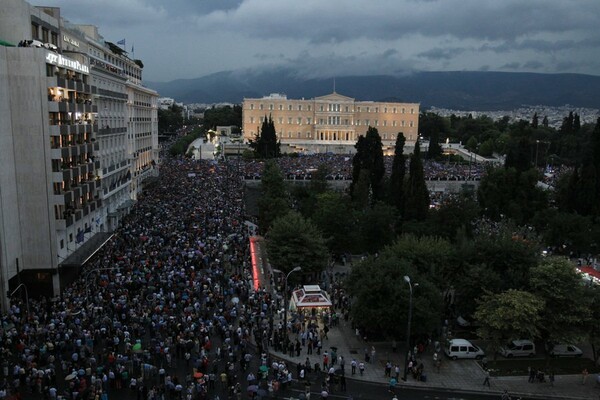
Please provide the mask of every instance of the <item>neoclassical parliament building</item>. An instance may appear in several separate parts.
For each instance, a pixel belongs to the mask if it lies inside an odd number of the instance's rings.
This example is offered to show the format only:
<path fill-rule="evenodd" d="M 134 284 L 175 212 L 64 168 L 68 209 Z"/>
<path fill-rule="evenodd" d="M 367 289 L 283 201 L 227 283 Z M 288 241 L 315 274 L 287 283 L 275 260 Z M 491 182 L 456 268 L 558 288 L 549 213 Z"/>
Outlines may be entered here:
<path fill-rule="evenodd" d="M 287 99 L 286 95 L 274 94 L 260 98 L 246 98 L 243 102 L 243 135 L 247 141 L 255 138 L 265 117 L 271 116 L 281 143 L 283 152 L 314 152 L 353 153 L 358 136 L 365 134 L 369 126 L 377 128 L 382 140 L 384 152 L 388 154 L 392 153 L 397 135 L 401 131 L 406 138 L 406 150 L 413 148 L 418 135 L 419 103 L 407 103 L 360 101 L 335 93 L 306 100 Z"/>
<path fill-rule="evenodd" d="M 244 99 L 243 108 L 243 132 L 246 140 L 255 138 L 265 117 L 272 117 L 283 152 L 315 152 L 352 153 L 358 137 L 365 134 L 369 126 L 377 128 L 383 144 L 384 153 L 392 153 L 398 132 L 402 132 L 406 138 L 406 147 L 413 147 L 419 131 L 419 103 L 403 103 L 360 101 L 334 92 L 330 94 L 312 99 L 292 100 L 281 94 L 272 94 L 259 99 Z"/>

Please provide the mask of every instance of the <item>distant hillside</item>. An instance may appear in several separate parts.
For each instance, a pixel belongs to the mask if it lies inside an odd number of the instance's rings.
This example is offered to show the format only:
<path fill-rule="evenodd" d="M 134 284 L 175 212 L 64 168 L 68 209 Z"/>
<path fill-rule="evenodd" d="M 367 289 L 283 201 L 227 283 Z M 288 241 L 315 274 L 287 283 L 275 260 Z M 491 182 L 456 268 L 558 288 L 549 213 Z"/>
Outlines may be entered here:
<path fill-rule="evenodd" d="M 425 108 L 432 106 L 464 110 L 494 110 L 513 109 L 525 105 L 561 106 L 567 104 L 577 107 L 600 108 L 600 76 L 573 74 L 553 74 L 486 72 L 418 72 L 403 76 L 349 76 L 336 78 L 336 91 L 359 100 L 419 102 Z M 178 102 L 191 103 L 208 103 L 225 102 L 240 103 L 244 97 L 261 97 L 270 93 L 285 93 L 290 98 L 310 98 L 333 92 L 333 78 L 305 79 L 298 77 L 293 71 L 284 69 L 272 69 L 263 72 L 241 71 L 221 72 L 194 79 L 185 79 L 168 82 L 145 82 L 148 86 L 158 91 L 161 96 L 175 98 Z"/>

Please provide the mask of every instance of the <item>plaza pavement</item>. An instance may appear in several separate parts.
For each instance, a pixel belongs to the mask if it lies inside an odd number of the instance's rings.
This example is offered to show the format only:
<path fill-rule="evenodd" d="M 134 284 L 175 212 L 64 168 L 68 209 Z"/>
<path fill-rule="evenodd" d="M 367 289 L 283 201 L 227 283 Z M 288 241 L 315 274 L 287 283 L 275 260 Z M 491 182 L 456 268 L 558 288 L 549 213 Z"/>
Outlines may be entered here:
<path fill-rule="evenodd" d="M 513 399 L 523 396 L 545 399 L 600 399 L 600 386 L 596 384 L 596 375 L 590 374 L 584 386 L 581 375 L 557 375 L 553 386 L 548 383 L 528 383 L 528 376 L 510 377 L 490 377 L 490 388 L 482 384 L 485 378 L 484 370 L 474 360 L 461 360 L 453 361 L 443 355 L 439 374 L 434 368 L 432 348 L 417 359 L 424 364 L 424 373 L 427 378 L 426 382 L 418 382 L 409 375 L 406 383 L 402 381 L 402 368 L 398 389 L 405 387 L 446 390 L 450 392 L 483 392 L 500 395 L 507 389 Z M 397 354 L 392 352 L 391 343 L 379 343 L 366 342 L 356 336 L 349 323 L 341 320 L 337 327 L 332 327 L 323 343 L 323 351 L 336 347 L 338 356 L 343 356 L 346 361 L 345 368 L 347 379 L 353 379 L 384 384 L 389 384 L 389 378 L 384 377 L 384 369 L 387 361 L 403 366 L 402 346 L 399 346 Z M 350 362 L 354 358 L 359 362 L 364 360 L 365 347 L 369 350 L 375 345 L 376 354 L 374 363 L 365 363 L 364 375 L 360 376 L 358 372 L 354 375 L 350 374 Z M 291 357 L 285 354 L 271 350 L 271 354 L 287 361 L 292 365 L 303 363 L 308 356 L 313 366 L 316 362 L 322 365 L 322 354 L 307 355 L 304 347 L 299 357 Z"/>
<path fill-rule="evenodd" d="M 490 377 L 490 387 L 482 385 L 486 375 L 478 363 L 472 360 L 461 360 L 453 361 L 442 354 L 442 361 L 440 371 L 436 371 L 433 360 L 433 350 L 431 346 L 416 360 L 424 365 L 425 382 L 417 381 L 409 374 L 406 382 L 402 381 L 404 361 L 402 344 L 398 343 L 398 352 L 394 353 L 390 342 L 366 342 L 355 334 L 350 322 L 341 318 L 336 327 L 331 327 L 328 333 L 328 339 L 323 340 L 323 351 L 330 351 L 331 347 L 337 347 L 337 356 L 344 356 L 345 363 L 346 378 L 373 383 L 389 384 L 389 379 L 384 374 L 385 365 L 389 359 L 392 365 L 398 364 L 402 367 L 397 389 L 401 391 L 402 387 L 445 390 L 449 392 L 466 393 L 484 393 L 501 395 L 506 389 L 513 399 L 520 397 L 533 397 L 541 399 L 600 399 L 600 386 L 596 382 L 596 374 L 590 374 L 583 385 L 581 375 L 556 375 L 554 385 L 548 383 L 528 383 L 528 376 Z M 299 357 L 291 356 L 281 352 L 276 352 L 271 347 L 270 352 L 273 356 L 286 360 L 291 366 L 305 362 L 307 356 L 311 365 L 322 364 L 322 355 L 317 355 L 315 350 L 310 356 L 304 347 Z M 365 370 L 362 376 L 358 373 L 351 375 L 351 362 L 354 357 L 359 362 L 364 360 L 365 348 L 370 352 L 373 345 L 376 351 L 375 360 L 365 364 Z M 266 269 L 260 268 L 259 277 L 261 284 L 271 291 L 270 285 L 264 275 L 265 270 L 270 268 L 267 261 Z M 348 272 L 348 268 L 335 268 L 339 272 Z M 296 340 L 291 335 L 290 340 Z"/>

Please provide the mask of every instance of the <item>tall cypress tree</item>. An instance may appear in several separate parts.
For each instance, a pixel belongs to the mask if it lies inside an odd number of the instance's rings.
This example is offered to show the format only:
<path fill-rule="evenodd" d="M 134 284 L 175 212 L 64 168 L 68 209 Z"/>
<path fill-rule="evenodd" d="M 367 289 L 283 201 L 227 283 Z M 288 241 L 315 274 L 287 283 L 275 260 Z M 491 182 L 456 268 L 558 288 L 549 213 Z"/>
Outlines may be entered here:
<path fill-rule="evenodd" d="M 280 143 L 277 139 L 276 130 L 272 118 L 265 116 L 261 126 L 260 131 L 256 136 L 255 139 L 250 141 L 250 147 L 253 148 L 255 155 L 260 158 L 274 158 L 279 157 L 281 153 L 280 148 Z"/>
<path fill-rule="evenodd" d="M 598 118 L 596 124 L 595 128 L 592 133 L 591 143 L 592 151 L 592 164 L 594 165 L 596 174 L 595 191 L 595 214 L 600 216 L 600 177 L 597 175 L 600 175 L 600 118 Z"/>
<path fill-rule="evenodd" d="M 414 151 L 410 158 L 409 173 L 405 195 L 405 220 L 425 220 L 429 209 L 430 202 L 429 193 L 425 182 L 419 142 L 417 137 Z"/>
<path fill-rule="evenodd" d="M 373 194 L 374 201 L 383 199 L 382 181 L 385 173 L 385 168 L 383 156 L 382 143 L 377 129 L 373 127 L 369 127 L 365 136 L 360 135 L 355 146 L 357 151 L 352 160 L 353 168 L 353 180 L 349 192 L 354 193 L 354 188 L 358 182 L 362 170 L 367 170 L 369 173 L 369 184 L 370 190 Z"/>
<path fill-rule="evenodd" d="M 404 181 L 406 172 L 405 157 L 403 153 L 406 140 L 402 132 L 399 132 L 397 136 L 395 145 L 393 162 L 389 184 L 389 204 L 395 207 L 402 216 L 404 213 Z"/>

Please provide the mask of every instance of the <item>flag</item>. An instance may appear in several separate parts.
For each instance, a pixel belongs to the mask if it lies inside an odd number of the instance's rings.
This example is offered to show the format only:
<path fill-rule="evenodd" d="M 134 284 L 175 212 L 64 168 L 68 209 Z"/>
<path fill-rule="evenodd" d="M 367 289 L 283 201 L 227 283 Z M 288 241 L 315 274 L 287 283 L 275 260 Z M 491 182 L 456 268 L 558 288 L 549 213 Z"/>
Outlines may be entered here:
<path fill-rule="evenodd" d="M 122 45 L 125 46 L 126 40 L 124 39 L 121 40 L 117 42 L 118 45 Z"/>
<path fill-rule="evenodd" d="M 92 228 L 91 229 L 91 225 L 87 226 L 89 227 L 86 227 L 84 232 L 86 233 L 90 233 Z"/>
<path fill-rule="evenodd" d="M 80 230 L 79 230 L 76 236 L 76 243 L 80 243 L 84 241 L 84 231 Z"/>
<path fill-rule="evenodd" d="M 134 53 L 134 45 L 132 45 L 131 52 Z"/>

